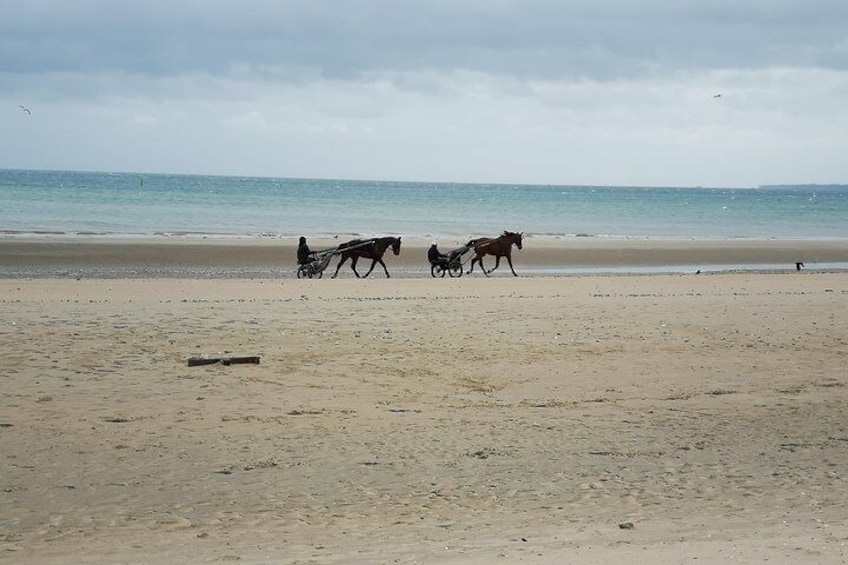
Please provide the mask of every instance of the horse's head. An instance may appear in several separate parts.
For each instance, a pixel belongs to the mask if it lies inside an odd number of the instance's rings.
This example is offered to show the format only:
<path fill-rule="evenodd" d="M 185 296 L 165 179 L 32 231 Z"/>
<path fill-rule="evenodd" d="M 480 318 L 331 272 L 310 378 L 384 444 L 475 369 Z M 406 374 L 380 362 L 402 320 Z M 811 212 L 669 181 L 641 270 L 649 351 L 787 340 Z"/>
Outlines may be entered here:
<path fill-rule="evenodd" d="M 510 244 L 515 244 L 520 251 L 522 248 L 523 232 L 521 233 L 512 232 L 508 231 L 504 231 L 502 237 Z"/>
<path fill-rule="evenodd" d="M 393 240 L 391 244 L 391 248 L 394 255 L 399 255 L 401 246 L 401 238 L 400 237 L 393 239 Z"/>

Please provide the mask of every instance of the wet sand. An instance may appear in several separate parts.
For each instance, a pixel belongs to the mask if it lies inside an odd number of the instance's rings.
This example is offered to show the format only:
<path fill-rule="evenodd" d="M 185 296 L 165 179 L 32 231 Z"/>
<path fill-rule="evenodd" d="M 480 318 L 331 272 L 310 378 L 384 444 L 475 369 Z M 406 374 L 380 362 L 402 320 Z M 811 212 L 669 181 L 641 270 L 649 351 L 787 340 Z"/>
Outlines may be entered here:
<path fill-rule="evenodd" d="M 121 238 L 93 236 L 0 237 L 0 277 L 19 276 L 82 276 L 118 278 L 159 277 L 221 278 L 292 277 L 295 269 L 296 240 L 267 238 L 203 238 L 157 237 Z M 571 238 L 532 238 L 525 238 L 523 250 L 512 249 L 515 270 L 537 274 L 541 271 L 566 272 L 570 269 L 644 268 L 671 269 L 724 269 L 740 267 L 775 269 L 794 269 L 796 262 L 802 262 L 809 268 L 836 263 L 848 265 L 848 244 L 843 240 L 678 240 Z M 428 276 L 429 272 L 426 254 L 430 241 L 404 238 L 400 256 L 388 255 L 385 261 L 391 273 L 398 277 Z M 341 242 L 336 239 L 310 239 L 310 246 L 315 250 L 336 247 Z M 438 242 L 441 251 L 460 247 L 465 241 L 445 239 Z M 340 276 L 354 276 L 347 264 L 340 270 Z M 495 265 L 492 257 L 486 257 L 487 269 Z M 510 273 L 504 261 L 498 273 Z M 370 266 L 367 262 L 359 267 L 362 273 Z M 334 259 L 330 266 L 331 275 L 338 261 Z M 385 276 L 378 265 L 375 275 Z"/>
<path fill-rule="evenodd" d="M 0 279 L 0 471 L 0 562 L 17 563 L 577 563 L 844 563 L 848 556 L 848 510 L 845 501 L 848 461 L 848 274 L 788 270 L 784 272 L 621 276 L 428 278 L 424 276 L 298 280 L 289 275 L 254 280 L 194 277 Z M 189 357 L 223 358 L 256 355 L 260 364 L 187 366 Z M 518 271 L 536 249 L 529 244 L 515 255 Z M 282 249 L 278 242 L 261 243 L 269 260 Z M 183 244 L 174 245 L 178 256 L 198 257 Z M 210 258 L 222 252 L 201 246 Z"/>

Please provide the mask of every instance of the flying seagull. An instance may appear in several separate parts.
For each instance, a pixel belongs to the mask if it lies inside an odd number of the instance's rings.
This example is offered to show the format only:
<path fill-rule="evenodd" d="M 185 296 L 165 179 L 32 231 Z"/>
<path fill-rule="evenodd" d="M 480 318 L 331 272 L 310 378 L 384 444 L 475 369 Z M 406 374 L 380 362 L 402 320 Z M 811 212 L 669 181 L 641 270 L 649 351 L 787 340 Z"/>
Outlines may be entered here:
<path fill-rule="evenodd" d="M 714 97 L 712 98 L 717 99 L 722 97 L 722 93 L 718 93 L 712 96 Z"/>
<path fill-rule="evenodd" d="M 32 113 L 31 113 L 30 109 L 23 105 L 19 105 L 19 108 L 21 108 L 21 110 L 25 112 L 29 115 L 31 116 Z"/>

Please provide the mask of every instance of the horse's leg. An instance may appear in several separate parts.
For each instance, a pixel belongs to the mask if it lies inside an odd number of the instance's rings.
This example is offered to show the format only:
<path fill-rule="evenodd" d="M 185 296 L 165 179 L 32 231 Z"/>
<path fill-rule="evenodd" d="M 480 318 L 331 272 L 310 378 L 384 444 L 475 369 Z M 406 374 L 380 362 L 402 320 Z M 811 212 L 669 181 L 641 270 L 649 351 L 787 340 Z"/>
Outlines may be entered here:
<path fill-rule="evenodd" d="M 357 278 L 361 278 L 360 274 L 357 272 L 356 267 L 358 260 L 358 255 L 353 255 L 351 261 L 351 267 Z"/>
<path fill-rule="evenodd" d="M 496 255 L 496 261 L 495 265 L 492 269 L 488 271 L 488 273 L 492 273 L 493 272 L 499 267 L 499 263 L 501 258 L 501 255 Z"/>
<path fill-rule="evenodd" d="M 473 271 L 474 265 L 475 263 L 479 263 L 481 267 L 482 268 L 483 268 L 482 261 L 481 256 L 476 256 L 471 260 L 469 271 L 468 269 L 467 274 L 471 274 Z M 484 273 L 485 273 L 485 269 L 483 269 Z"/>
<path fill-rule="evenodd" d="M 514 270 L 511 260 L 511 255 L 506 255 L 506 256 L 508 263 L 513 275 L 516 276 L 518 276 L 516 272 Z"/>
<path fill-rule="evenodd" d="M 481 269 L 485 276 L 489 277 L 489 271 L 487 271 L 482 261 L 483 257 L 484 256 L 480 256 L 478 261 Z"/>
<path fill-rule="evenodd" d="M 374 267 L 376 263 L 379 263 L 384 269 L 387 278 L 390 278 L 390 275 L 388 271 L 387 267 L 382 259 L 383 258 L 377 258 L 374 263 L 372 263 L 371 269 L 373 270 Z"/>
<path fill-rule="evenodd" d="M 368 271 L 364 274 L 362 278 L 367 278 L 373 270 L 375 265 L 377 261 L 377 259 L 372 259 L 372 262 Z"/>
<path fill-rule="evenodd" d="M 331 278 L 336 278 L 341 267 L 344 264 L 348 257 L 346 255 L 342 254 L 341 259 L 338 264 L 336 269 L 335 272 Z"/>

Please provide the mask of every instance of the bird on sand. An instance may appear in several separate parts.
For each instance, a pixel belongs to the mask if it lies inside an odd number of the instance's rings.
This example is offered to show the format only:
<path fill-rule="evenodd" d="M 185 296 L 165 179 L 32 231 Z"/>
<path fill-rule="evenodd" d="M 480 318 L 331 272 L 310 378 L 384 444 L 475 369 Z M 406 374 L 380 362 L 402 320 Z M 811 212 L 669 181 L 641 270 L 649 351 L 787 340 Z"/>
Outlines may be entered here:
<path fill-rule="evenodd" d="M 23 105 L 19 105 L 19 108 L 26 113 L 31 116 L 32 114 L 30 110 L 30 109 Z"/>
<path fill-rule="evenodd" d="M 796 265 L 796 271 L 799 271 L 799 273 L 804 266 L 804 263 L 802 262 L 796 262 L 795 267 Z"/>

